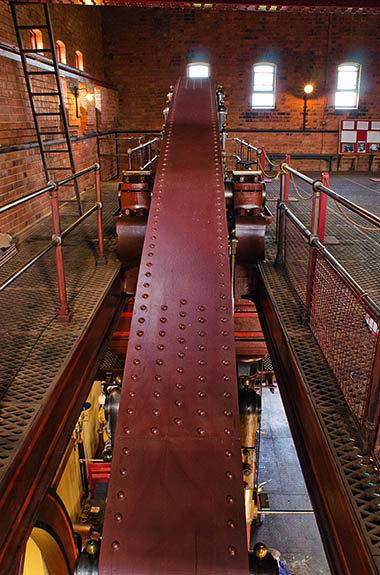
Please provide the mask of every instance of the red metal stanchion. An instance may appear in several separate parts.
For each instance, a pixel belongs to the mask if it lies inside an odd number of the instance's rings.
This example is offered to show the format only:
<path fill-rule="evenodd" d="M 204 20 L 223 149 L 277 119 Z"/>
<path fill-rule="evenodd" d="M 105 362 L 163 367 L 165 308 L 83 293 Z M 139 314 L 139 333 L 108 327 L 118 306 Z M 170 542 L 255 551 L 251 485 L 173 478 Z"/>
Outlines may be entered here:
<path fill-rule="evenodd" d="M 262 172 L 261 175 L 262 182 L 264 182 L 265 178 L 264 172 L 265 170 L 265 150 L 263 146 L 260 151 L 260 156 L 259 163 L 261 171 Z"/>
<path fill-rule="evenodd" d="M 319 210 L 318 227 L 317 231 L 320 241 L 323 243 L 325 239 L 326 214 L 327 206 L 327 201 L 328 197 L 322 190 L 320 199 Z M 322 173 L 322 183 L 325 187 L 329 187 L 329 173 Z"/>
<path fill-rule="evenodd" d="M 98 250 L 99 252 L 97 260 L 98 265 L 106 265 L 106 258 L 104 254 L 104 239 L 102 217 L 102 212 L 101 189 L 101 184 L 100 167 L 99 165 L 95 172 L 95 182 L 96 200 L 98 208 L 97 211 L 98 242 Z"/>
<path fill-rule="evenodd" d="M 57 188 L 50 192 L 51 211 L 52 215 L 53 233 L 53 238 L 57 243 L 55 251 L 56 259 L 57 278 L 59 301 L 59 309 L 57 319 L 61 322 L 69 322 L 71 318 L 68 307 L 65 280 L 62 247 L 59 212 L 58 197 Z"/>

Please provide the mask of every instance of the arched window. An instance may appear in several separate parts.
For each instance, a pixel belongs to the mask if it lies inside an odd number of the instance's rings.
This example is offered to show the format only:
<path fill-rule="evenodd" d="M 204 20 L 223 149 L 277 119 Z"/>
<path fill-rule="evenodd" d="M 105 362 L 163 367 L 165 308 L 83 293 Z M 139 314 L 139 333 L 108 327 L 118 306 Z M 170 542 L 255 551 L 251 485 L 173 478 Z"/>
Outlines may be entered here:
<path fill-rule="evenodd" d="M 275 89 L 276 65 L 272 63 L 258 63 L 253 66 L 252 103 L 252 108 L 265 108 L 270 109 L 275 107 Z"/>
<path fill-rule="evenodd" d="M 335 95 L 335 108 L 342 109 L 354 109 L 358 107 L 359 99 L 360 80 L 361 70 L 361 65 L 357 63 L 345 63 L 338 66 L 337 73 L 337 87 Z"/>
<path fill-rule="evenodd" d="M 62 41 L 58 40 L 56 42 L 56 50 L 57 60 L 59 63 L 66 64 L 66 49 L 65 45 Z"/>
<path fill-rule="evenodd" d="M 42 34 L 41 30 L 37 29 L 31 29 L 30 32 L 30 38 L 31 46 L 33 50 L 39 50 L 43 49 L 43 45 Z"/>
<path fill-rule="evenodd" d="M 187 76 L 190 78 L 205 78 L 209 77 L 210 73 L 210 66 L 208 63 L 196 62 L 192 62 L 194 63 L 189 63 L 187 67 Z"/>
<path fill-rule="evenodd" d="M 83 59 L 83 55 L 81 51 L 77 50 L 76 52 L 75 50 L 75 68 L 82 71 L 84 70 Z"/>

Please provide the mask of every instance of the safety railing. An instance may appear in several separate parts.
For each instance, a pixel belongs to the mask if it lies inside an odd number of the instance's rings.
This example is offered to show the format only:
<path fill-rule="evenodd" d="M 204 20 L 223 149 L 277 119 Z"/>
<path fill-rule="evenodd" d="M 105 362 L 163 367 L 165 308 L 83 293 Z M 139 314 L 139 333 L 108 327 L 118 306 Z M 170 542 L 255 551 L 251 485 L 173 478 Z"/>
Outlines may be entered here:
<path fill-rule="evenodd" d="M 279 203 L 279 240 L 277 261 L 283 263 L 289 277 L 303 304 L 305 322 L 309 325 L 331 369 L 335 376 L 349 408 L 357 424 L 371 448 L 375 450 L 376 432 L 379 421 L 380 377 L 380 339 L 379 335 L 380 309 L 371 298 L 333 256 L 321 242 L 316 234 L 306 228 L 284 203 Z M 356 205 L 355 213 L 363 214 L 364 210 Z M 368 217 L 375 223 L 378 217 L 372 214 Z M 312 186 L 320 186 L 311 181 Z"/>
<path fill-rule="evenodd" d="M 224 155 L 227 158 L 235 158 L 235 169 L 247 169 L 254 165 L 263 170 L 264 172 L 265 158 L 265 152 L 264 147 L 258 148 L 243 140 L 237 137 L 226 138 L 226 142 L 234 142 L 234 149 Z"/>
<path fill-rule="evenodd" d="M 100 176 L 100 168 L 99 164 L 94 164 L 58 182 L 50 181 L 47 186 L 0 207 L 0 214 L 4 213 L 31 200 L 48 193 L 50 200 L 53 234 L 49 243 L 38 253 L 20 268 L 9 276 L 5 281 L 0 284 L 0 293 L 4 290 L 37 262 L 55 247 L 55 252 L 59 305 L 57 317 L 59 321 L 66 322 L 70 321 L 71 317 L 68 305 L 66 287 L 62 248 L 64 238 L 93 213 L 97 211 L 98 251 L 98 265 L 106 263 L 104 252 L 104 240 L 102 218 L 102 206 Z M 96 199 L 95 204 L 72 223 L 65 230 L 61 231 L 59 206 L 58 199 L 58 191 L 60 187 L 81 177 L 91 171 L 95 171 L 95 191 Z"/>
<path fill-rule="evenodd" d="M 162 136 L 158 135 L 154 137 L 147 133 L 128 135 L 127 132 L 116 132 L 102 135 L 98 137 L 98 152 L 99 158 L 104 166 L 112 175 L 111 177 L 119 177 L 123 170 L 136 171 L 151 169 L 159 157 L 159 149 Z"/>

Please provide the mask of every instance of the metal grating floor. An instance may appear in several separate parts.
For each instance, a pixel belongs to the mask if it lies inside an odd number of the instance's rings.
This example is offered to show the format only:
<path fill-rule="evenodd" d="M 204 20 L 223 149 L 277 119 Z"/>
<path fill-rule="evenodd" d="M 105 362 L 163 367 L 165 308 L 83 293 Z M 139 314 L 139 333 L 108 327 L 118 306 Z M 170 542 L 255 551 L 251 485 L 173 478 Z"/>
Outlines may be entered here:
<path fill-rule="evenodd" d="M 275 303 L 282 322 L 305 377 L 316 412 L 334 456 L 336 464 L 370 550 L 380 571 L 380 475 L 372 460 L 362 451 L 355 439 L 356 429 L 342 394 L 326 361 L 310 329 L 302 324 L 302 303 L 291 284 L 283 268 L 273 265 L 277 249 L 274 239 L 275 226 L 273 222 L 266 237 L 267 259 L 260 267 L 263 278 L 272 299 Z M 379 233 L 357 230 L 338 213 L 335 204 L 329 204 L 327 233 L 336 235 L 342 243 L 338 246 L 330 246 L 333 253 L 377 303 L 380 303 L 380 286 Z M 331 187 L 369 209 L 378 213 L 378 193 L 368 194 L 362 199 L 360 191 L 347 193 L 345 176 L 338 174 L 331 178 Z M 301 201 L 288 205 L 305 225 L 310 223 L 311 201 Z M 269 185 L 269 198 L 275 196 L 278 185 L 277 181 Z M 350 180 L 357 179 L 359 183 L 368 180 L 368 175 L 350 176 Z M 295 197 L 294 189 L 291 184 L 290 196 Z M 308 190 L 304 186 L 303 195 Z"/>
<path fill-rule="evenodd" d="M 103 184 L 105 246 L 109 263 L 104 266 L 96 267 L 96 214 L 92 215 L 67 238 L 63 247 L 68 300 L 73 316 L 70 324 L 60 324 L 55 319 L 58 307 L 54 249 L 0 295 L 0 482 L 16 455 L 17 451 L 33 422 L 33 418 L 43 401 L 51 391 L 57 376 L 89 322 L 119 270 L 120 265 L 110 252 L 113 242 L 114 228 L 112 216 L 117 206 L 117 192 L 115 184 Z M 22 243 L 19 253 L 6 265 L 0 268 L 0 282 L 5 279 L 48 243 L 51 233 L 50 217 L 47 217 L 33 227 Z M 77 218 L 76 205 L 70 202 L 61 208 L 62 217 L 61 224 L 63 229 Z M 84 195 L 83 207 L 87 210 L 93 203 L 94 192 Z"/>

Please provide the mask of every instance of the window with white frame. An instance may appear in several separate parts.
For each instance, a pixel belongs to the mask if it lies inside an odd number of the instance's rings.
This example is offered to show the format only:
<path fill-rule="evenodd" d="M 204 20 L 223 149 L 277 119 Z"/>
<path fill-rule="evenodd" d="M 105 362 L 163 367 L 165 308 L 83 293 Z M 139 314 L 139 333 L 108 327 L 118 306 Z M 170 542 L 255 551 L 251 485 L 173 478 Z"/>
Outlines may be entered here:
<path fill-rule="evenodd" d="M 253 75 L 252 98 L 252 108 L 275 108 L 275 87 L 276 65 L 271 63 L 258 63 L 253 66 Z"/>
<path fill-rule="evenodd" d="M 335 95 L 335 108 L 346 109 L 358 108 L 359 96 L 360 78 L 361 68 L 360 64 L 354 63 L 345 63 L 338 66 L 337 75 L 337 87 Z"/>
<path fill-rule="evenodd" d="M 211 66 L 207 63 L 196 62 L 192 63 L 189 63 L 187 67 L 187 76 L 190 78 L 205 78 L 209 77 L 210 67 Z"/>

